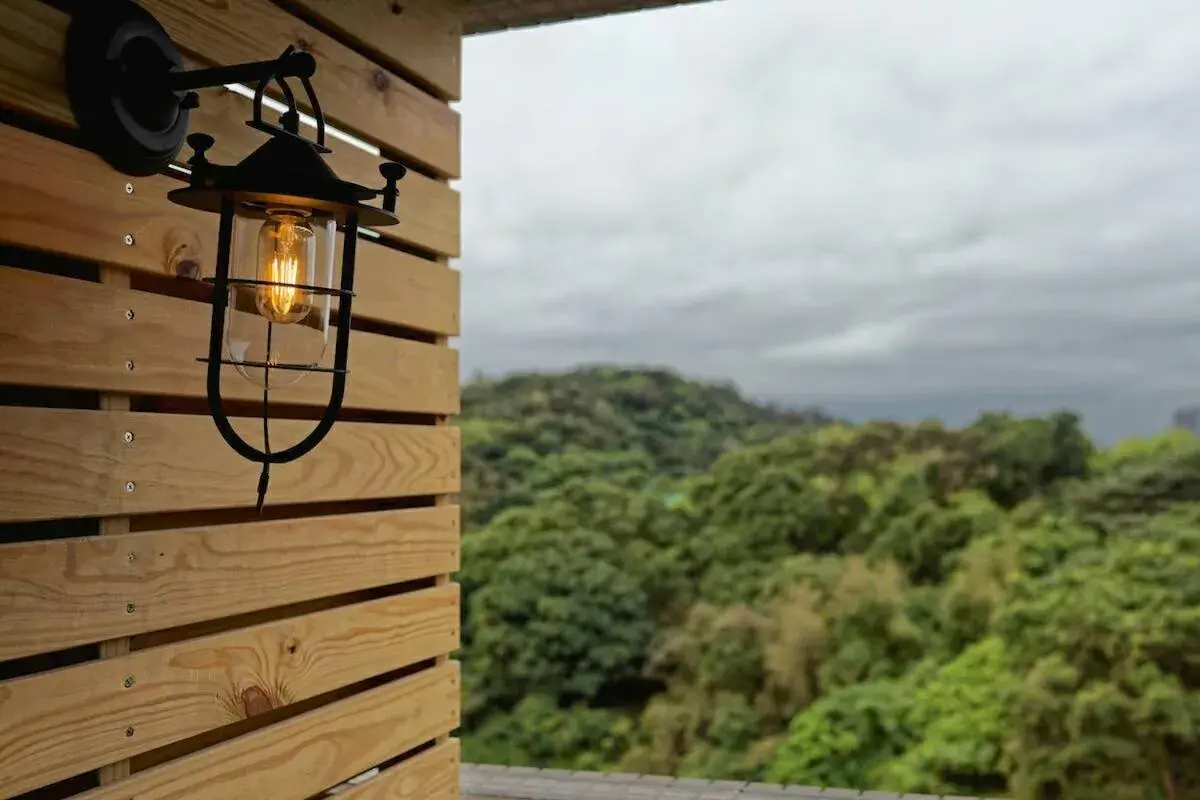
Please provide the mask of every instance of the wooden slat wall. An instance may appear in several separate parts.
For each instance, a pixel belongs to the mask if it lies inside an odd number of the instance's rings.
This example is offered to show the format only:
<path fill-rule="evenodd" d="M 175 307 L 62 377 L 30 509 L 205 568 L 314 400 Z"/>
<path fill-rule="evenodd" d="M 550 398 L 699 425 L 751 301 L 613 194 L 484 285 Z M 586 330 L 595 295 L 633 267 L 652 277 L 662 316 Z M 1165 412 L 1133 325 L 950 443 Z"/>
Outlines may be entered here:
<path fill-rule="evenodd" d="M 220 618 L 445 574 L 459 569 L 459 511 L 457 507 L 409 509 L 137 532 L 114 536 L 0 544 L 0 661 Z"/>
<path fill-rule="evenodd" d="M 207 352 L 210 307 L 203 303 L 0 266 L 0 373 L 6 383 L 156 395 L 205 396 L 206 367 L 194 358 Z M 440 414 L 458 411 L 458 354 L 443 346 L 355 331 L 349 361 L 345 407 Z M 281 402 L 321 405 L 328 401 L 330 380 L 323 376 L 307 378 L 275 390 L 272 397 Z M 223 384 L 224 398 L 254 400 L 261 398 L 261 389 L 228 369 Z"/>
<path fill-rule="evenodd" d="M 0 406 L 0 522 L 155 513 L 176 510 L 214 509 L 253 503 L 260 465 L 243 460 L 219 437 L 211 420 L 203 414 L 170 414 Z M 312 456 L 272 467 L 270 499 L 273 503 L 358 500 L 454 493 L 460 486 L 459 436 L 456 428 L 339 421 Z M 271 439 L 281 446 L 301 440 L 316 423 L 309 420 L 274 420 Z M 239 426 L 247 439 L 261 423 L 255 419 L 242 419 Z"/>
<path fill-rule="evenodd" d="M 456 800 L 460 795 L 460 748 L 457 739 L 449 740 L 415 757 L 383 771 L 376 777 L 338 795 L 341 800 L 403 800 L 418 797 L 428 800 Z"/>
<path fill-rule="evenodd" d="M 70 9 L 87 0 L 0 0 L 0 416 L 0 797 L 174 800 L 257 798 L 311 800 L 333 789 L 347 800 L 450 800 L 459 796 L 459 675 L 459 590 L 450 577 L 459 565 L 459 437 L 449 418 L 459 410 L 458 357 L 448 343 L 459 331 L 459 275 L 448 262 L 460 252 L 459 196 L 447 183 L 459 173 L 459 117 L 448 103 L 459 98 L 462 21 L 459 0 L 143 0 L 195 66 L 271 58 L 290 44 L 313 53 L 319 64 L 315 84 L 330 124 L 378 148 L 379 155 L 332 138 L 329 164 L 348 180 L 378 186 L 381 160 L 398 159 L 413 169 L 400 185 L 401 224 L 359 244 L 357 294 L 344 416 L 320 447 L 296 463 L 274 466 L 263 517 L 253 511 L 259 469 L 229 449 L 206 414 L 203 364 L 210 308 L 201 278 L 213 269 L 216 218 L 169 204 L 164 194 L 181 183 L 175 173 L 134 179 L 110 169 L 78 134 L 64 89 L 63 50 Z M 246 125 L 250 102 L 227 89 L 204 91 L 190 127 L 217 137 L 210 157 L 228 164 L 264 141 Z M 328 399 L 328 377 L 314 375 L 272 394 L 283 416 L 271 422 L 271 443 L 280 448 L 309 432 Z M 240 432 L 260 442 L 259 389 L 232 373 L 222 384 Z"/>
<path fill-rule="evenodd" d="M 301 701 L 457 649 L 459 612 L 457 585 L 402 594 L 138 651 L 118 658 L 92 662 L 0 683 L 0 715 L 6 722 L 0 733 L 0 774 L 8 787 L 21 791 L 144 752 L 294 702 Z M 132 735 L 113 737 L 114 721 L 133 728 Z"/>
<path fill-rule="evenodd" d="M 164 194 L 181 184 L 165 175 L 133 179 L 116 172 L 93 154 L 12 127 L 0 126 L 0 151 L 5 153 L 4 170 L 0 171 L 0 240 L 27 248 L 62 254 L 149 275 L 192 278 L 211 273 L 216 244 L 216 229 L 208 215 L 169 203 Z M 355 315 L 450 335 L 458 333 L 458 278 L 455 272 L 435 263 L 379 244 L 364 241 L 358 246 Z"/>
<path fill-rule="evenodd" d="M 458 726 L 461 689 L 457 664 L 451 663 L 365 691 L 278 723 L 132 775 L 129 779 L 81 795 L 81 800 L 175 800 L 179 798 L 270 798 L 274 800 L 308 800 L 315 787 L 332 787 L 391 758 L 437 738 Z M 426 798 L 421 788 L 412 796 Z"/>
<path fill-rule="evenodd" d="M 277 56 L 291 44 L 319 58 L 320 68 L 312 80 L 326 114 L 339 125 L 423 166 L 437 176 L 459 177 L 459 117 L 449 105 L 423 92 L 323 32 L 295 18 L 267 0 L 227 0 L 223 2 L 197 2 L 193 0 L 140 0 L 141 4 L 152 12 L 184 52 L 204 62 L 226 64 Z M 359 5 L 358 0 L 346 4 Z"/>
<path fill-rule="evenodd" d="M 69 16 L 40 0 L 4 0 L 4 13 L 0 15 L 0 106 L 18 109 L 45 121 L 69 127 L 75 126 L 66 95 L 62 56 Z M 400 225 L 381 230 L 385 235 L 437 253 L 457 257 L 459 245 L 459 195 L 435 177 L 414 172 L 406 176 L 396 209 L 403 220 Z M 201 107 L 193 112 L 192 130 L 208 132 L 218 140 L 208 155 L 212 161 L 230 163 L 249 153 L 262 142 L 262 135 L 244 125 L 250 111 L 249 101 L 222 88 L 201 92 Z M 341 177 L 366 185 L 383 185 L 377 169 L 382 159 L 346 144 L 331 141 L 334 151 L 327 160 Z M 438 128 L 453 139 L 457 164 L 457 122 L 449 128 L 421 115 L 431 113 L 439 107 L 431 102 L 413 110 L 413 117 L 394 110 L 397 118 L 388 125 L 399 130 Z M 318 32 L 297 22 L 291 31 L 295 44 L 317 42 Z M 205 8 L 213 3 L 178 0 L 174 13 L 177 21 L 189 11 Z M 273 45 L 254 48 L 258 58 L 273 57 L 283 50 L 283 43 L 276 52 Z M 123 189 L 127 178 L 115 173 L 110 189 Z M 235 34 L 242 39 L 259 33 L 253 28 Z M 314 51 L 323 71 L 327 67 L 321 52 Z M 222 27 L 218 33 L 232 37 L 236 32 Z M 390 154 L 409 164 L 402 151 Z M 236 52 L 251 52 L 249 42 Z M 331 90 L 320 96 L 324 106 Z M 237 25 L 239 19 L 225 19 L 229 25 Z M 181 159 L 189 157 L 185 146 Z M 271 5 L 265 0 L 258 7 Z M 80 182 L 100 183 L 93 179 Z"/>
<path fill-rule="evenodd" d="M 461 83 L 460 57 L 463 22 L 458 3 L 447 3 L 442 0 L 411 0 L 401 3 L 390 0 L 365 0 L 349 3 L 342 0 L 294 0 L 292 5 L 317 18 L 343 37 L 348 37 L 356 48 L 398 73 L 411 76 L 414 80 L 428 85 L 433 93 L 448 100 L 460 99 Z"/>

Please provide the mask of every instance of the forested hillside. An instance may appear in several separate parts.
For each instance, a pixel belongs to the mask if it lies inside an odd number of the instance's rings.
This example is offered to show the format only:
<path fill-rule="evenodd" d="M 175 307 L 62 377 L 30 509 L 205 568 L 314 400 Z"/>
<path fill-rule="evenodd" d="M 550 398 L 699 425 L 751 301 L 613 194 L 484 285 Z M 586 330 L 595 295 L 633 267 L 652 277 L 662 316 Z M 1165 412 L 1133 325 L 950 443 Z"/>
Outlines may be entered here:
<path fill-rule="evenodd" d="M 464 598 L 465 760 L 905 791 L 1070 800 L 1179 800 L 1200 797 L 1200 442 L 1181 430 L 1099 451 L 1070 412 L 1030 420 L 989 413 L 960 431 L 935 423 L 846 425 L 816 412 L 790 413 L 749 403 L 730 387 L 699 384 L 665 373 L 598 368 L 560 375 L 527 375 L 464 386 Z"/>

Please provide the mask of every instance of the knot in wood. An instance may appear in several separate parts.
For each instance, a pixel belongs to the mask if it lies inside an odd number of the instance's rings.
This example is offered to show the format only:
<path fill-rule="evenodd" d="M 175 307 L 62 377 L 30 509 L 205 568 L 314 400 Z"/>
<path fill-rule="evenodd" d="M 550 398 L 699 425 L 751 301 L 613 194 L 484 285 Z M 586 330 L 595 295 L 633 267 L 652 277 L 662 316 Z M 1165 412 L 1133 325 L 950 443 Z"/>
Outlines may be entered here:
<path fill-rule="evenodd" d="M 247 718 L 272 710 L 273 704 L 269 695 L 265 690 L 257 686 L 249 686 L 241 692 L 241 697 L 244 713 Z"/>
<path fill-rule="evenodd" d="M 201 278 L 201 245 L 198 235 L 189 230 L 175 229 L 168 233 L 165 241 L 166 249 L 167 272 L 181 278 L 196 279 Z"/>

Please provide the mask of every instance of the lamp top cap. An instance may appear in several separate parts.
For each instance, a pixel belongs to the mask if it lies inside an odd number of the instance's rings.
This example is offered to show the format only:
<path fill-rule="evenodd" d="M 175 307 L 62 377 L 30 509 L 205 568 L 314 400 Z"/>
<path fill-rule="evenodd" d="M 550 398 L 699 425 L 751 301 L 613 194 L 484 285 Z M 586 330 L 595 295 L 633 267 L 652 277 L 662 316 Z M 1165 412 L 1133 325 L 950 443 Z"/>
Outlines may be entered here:
<path fill-rule="evenodd" d="M 379 165 L 379 171 L 382 177 L 391 182 L 395 182 L 404 178 L 408 170 L 404 165 L 394 162 L 385 162 Z"/>
<path fill-rule="evenodd" d="M 197 155 L 201 155 L 215 144 L 215 139 L 209 134 L 197 132 L 189 134 L 186 139 L 187 143 Z"/>

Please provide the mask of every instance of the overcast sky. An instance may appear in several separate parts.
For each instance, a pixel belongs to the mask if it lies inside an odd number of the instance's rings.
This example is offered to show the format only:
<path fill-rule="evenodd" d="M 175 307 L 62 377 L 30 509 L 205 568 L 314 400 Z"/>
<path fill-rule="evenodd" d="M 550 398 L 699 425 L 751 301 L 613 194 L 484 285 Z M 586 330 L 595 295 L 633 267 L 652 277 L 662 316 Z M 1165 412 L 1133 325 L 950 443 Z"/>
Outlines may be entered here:
<path fill-rule="evenodd" d="M 968 420 L 985 407 L 1033 413 L 1063 406 L 1079 409 L 1092 433 L 1103 440 L 1161 429 L 1176 406 L 1200 400 L 1200 4 L 1194 0 L 722 0 L 684 7 L 470 38 L 465 45 L 463 120 L 463 362 L 465 373 L 560 368 L 591 362 L 664 365 L 691 376 L 733 380 L 750 396 L 827 409 L 843 416 Z"/>

